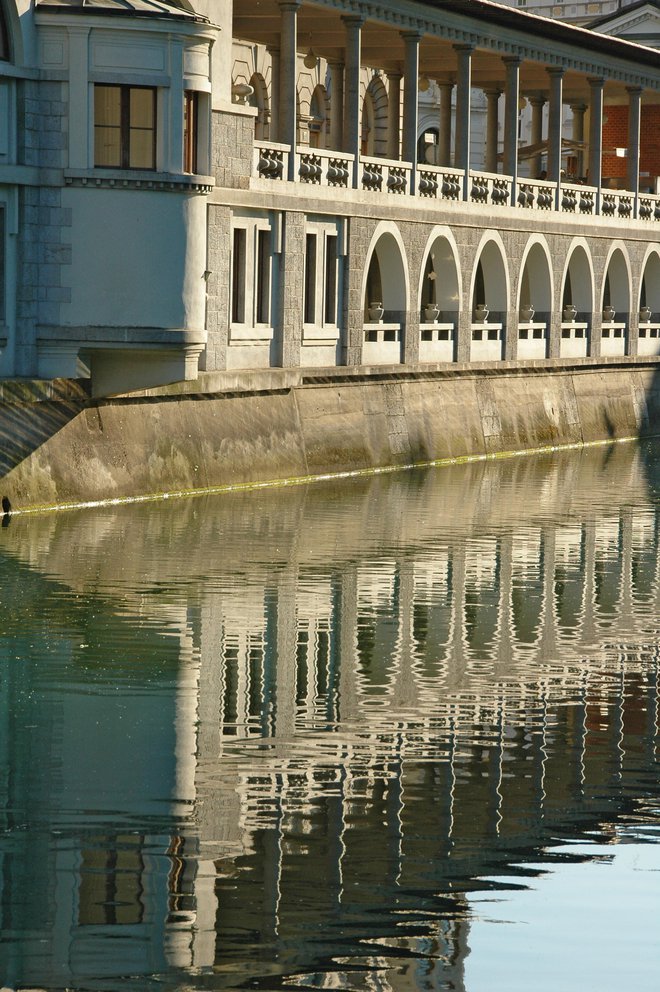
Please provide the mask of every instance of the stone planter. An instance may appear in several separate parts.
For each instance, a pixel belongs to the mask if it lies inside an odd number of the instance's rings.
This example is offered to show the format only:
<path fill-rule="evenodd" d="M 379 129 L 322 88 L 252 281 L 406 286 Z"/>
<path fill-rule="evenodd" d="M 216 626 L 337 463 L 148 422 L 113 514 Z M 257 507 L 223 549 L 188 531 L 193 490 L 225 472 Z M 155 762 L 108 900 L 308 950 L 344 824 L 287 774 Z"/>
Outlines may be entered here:
<path fill-rule="evenodd" d="M 616 314 L 614 307 L 610 305 L 603 307 L 602 316 L 603 322 L 609 323 L 614 321 Z"/>
<path fill-rule="evenodd" d="M 577 314 L 577 307 L 573 304 L 567 304 L 563 310 L 563 322 L 571 322 L 575 321 Z"/>
<path fill-rule="evenodd" d="M 432 303 L 425 306 L 423 313 L 425 323 L 434 323 L 438 320 L 440 309 L 438 304 Z"/>
<path fill-rule="evenodd" d="M 521 306 L 520 311 L 520 321 L 525 322 L 530 322 L 534 319 L 535 310 L 534 306 L 530 304 Z"/>
<path fill-rule="evenodd" d="M 645 323 L 651 322 L 652 314 L 652 309 L 648 306 L 644 306 L 640 308 L 639 317 L 640 322 Z"/>
<path fill-rule="evenodd" d="M 489 314 L 489 309 L 488 305 L 484 303 L 481 303 L 476 305 L 474 312 L 473 319 L 475 323 L 482 323 L 486 322 Z"/>
<path fill-rule="evenodd" d="M 368 309 L 369 321 L 372 323 L 377 323 L 381 322 L 384 314 L 384 309 L 381 302 L 373 302 L 369 304 Z"/>

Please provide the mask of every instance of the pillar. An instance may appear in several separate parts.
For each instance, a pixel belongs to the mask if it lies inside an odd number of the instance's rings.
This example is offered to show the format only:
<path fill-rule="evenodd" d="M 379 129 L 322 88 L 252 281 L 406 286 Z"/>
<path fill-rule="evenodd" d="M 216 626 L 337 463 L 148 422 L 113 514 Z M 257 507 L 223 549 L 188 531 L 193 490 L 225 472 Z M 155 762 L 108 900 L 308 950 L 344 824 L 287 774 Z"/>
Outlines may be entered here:
<path fill-rule="evenodd" d="M 600 212 L 600 201 L 602 182 L 602 137 L 603 115 L 603 100 L 604 78 L 589 78 L 590 94 L 590 119 L 589 142 L 589 185 L 596 187 L 596 211 Z"/>
<path fill-rule="evenodd" d="M 627 187 L 634 193 L 633 216 L 637 217 L 639 186 L 640 156 L 641 114 L 641 103 L 642 89 L 638 87 L 627 87 L 629 99 L 628 112 L 627 178 Z"/>
<path fill-rule="evenodd" d="M 278 47 L 274 46 L 268 46 L 267 49 L 271 59 L 271 93 L 270 116 L 270 125 L 268 133 L 269 140 L 274 141 L 280 141 L 279 118 L 279 95 L 280 73 L 280 51 Z"/>
<path fill-rule="evenodd" d="M 497 173 L 498 169 L 497 157 L 498 151 L 498 119 L 499 101 L 502 91 L 498 89 L 489 89 L 484 91 L 487 102 L 486 152 L 485 161 L 486 172 L 493 173 Z"/>
<path fill-rule="evenodd" d="M 360 79 L 361 57 L 361 29 L 365 19 L 358 16 L 348 16 L 343 18 L 346 34 L 346 60 L 344 102 L 344 152 L 354 155 L 353 186 L 358 187 L 360 147 L 360 120 L 361 112 Z"/>
<path fill-rule="evenodd" d="M 452 98 L 454 86 L 453 82 L 444 82 L 439 84 L 440 94 L 440 118 L 438 160 L 438 164 L 447 167 L 451 165 Z"/>
<path fill-rule="evenodd" d="M 398 160 L 400 155 L 400 112 L 401 90 L 401 73 L 387 72 L 388 84 L 388 132 L 387 155 L 391 160 Z"/>
<path fill-rule="evenodd" d="M 453 47 L 457 54 L 458 67 L 457 78 L 456 123 L 455 152 L 455 167 L 464 170 L 463 185 L 463 199 L 467 200 L 469 196 L 470 141 L 471 91 L 471 58 L 474 47 L 467 45 L 458 45 Z"/>
<path fill-rule="evenodd" d="M 292 182 L 296 174 L 297 118 L 297 14 L 300 4 L 297 0 L 285 0 L 279 3 L 281 19 L 279 89 L 279 141 L 290 146 L 288 178 Z"/>
<path fill-rule="evenodd" d="M 584 176 L 584 119 L 587 108 L 587 104 L 579 103 L 570 105 L 573 116 L 573 121 L 572 138 L 576 143 L 576 147 L 575 151 L 577 160 L 577 166 L 576 170 L 578 179 Z"/>
<path fill-rule="evenodd" d="M 412 169 L 410 181 L 410 193 L 414 192 L 416 182 L 417 148 L 418 98 L 419 54 L 420 34 L 416 32 L 404 32 L 402 36 L 405 44 L 404 67 L 404 100 L 403 115 L 402 156 L 403 160 L 412 164 Z"/>
<path fill-rule="evenodd" d="M 549 179 L 559 184 L 561 169 L 562 139 L 563 91 L 563 78 L 564 70 L 560 67 L 547 70 L 550 77 L 549 121 L 548 132 L 548 149 L 547 170 Z M 558 210 L 561 195 L 558 188 L 556 206 Z"/>
<path fill-rule="evenodd" d="M 344 103 L 344 63 L 336 61 L 329 62 L 331 98 L 330 143 L 331 148 L 336 151 L 341 151 L 343 147 L 343 125 Z"/>
<path fill-rule="evenodd" d="M 519 80 L 521 59 L 515 57 L 503 59 L 505 67 L 505 123 L 503 173 L 512 177 L 511 192 L 511 203 L 515 205 L 517 197 L 518 151 L 518 131 L 520 91 Z"/>
<path fill-rule="evenodd" d="M 531 144 L 534 146 L 541 146 L 543 139 L 543 112 L 546 102 L 545 96 L 535 94 L 528 98 L 532 109 L 531 130 Z M 543 155 L 540 150 L 534 156 L 531 161 L 531 173 L 533 178 L 539 178 L 543 168 Z"/>

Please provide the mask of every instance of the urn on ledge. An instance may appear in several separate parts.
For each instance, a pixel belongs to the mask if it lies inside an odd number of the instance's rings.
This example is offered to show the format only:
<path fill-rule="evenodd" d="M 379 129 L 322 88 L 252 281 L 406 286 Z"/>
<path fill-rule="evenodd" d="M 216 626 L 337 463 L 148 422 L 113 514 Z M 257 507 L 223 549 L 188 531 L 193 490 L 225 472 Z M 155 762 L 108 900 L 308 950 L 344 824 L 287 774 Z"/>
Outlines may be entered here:
<path fill-rule="evenodd" d="M 564 305 L 563 314 L 563 322 L 574 322 L 577 315 L 577 308 L 573 303 Z"/>
<path fill-rule="evenodd" d="M 369 321 L 373 323 L 377 323 L 381 322 L 384 314 L 384 310 L 382 302 L 373 302 L 369 304 L 368 309 Z"/>
<path fill-rule="evenodd" d="M 616 312 L 614 307 L 610 305 L 603 306 L 602 318 L 604 322 L 609 323 L 615 320 Z"/>
<path fill-rule="evenodd" d="M 434 323 L 438 320 L 440 309 L 438 303 L 429 303 L 424 308 L 424 322 L 429 323 Z"/>
<path fill-rule="evenodd" d="M 489 313 L 489 308 L 487 304 L 483 303 L 480 303 L 476 305 L 473 318 L 475 323 L 486 323 Z"/>
<path fill-rule="evenodd" d="M 520 320 L 523 322 L 530 322 L 534 319 L 535 310 L 534 306 L 531 304 L 527 304 L 520 307 Z"/>

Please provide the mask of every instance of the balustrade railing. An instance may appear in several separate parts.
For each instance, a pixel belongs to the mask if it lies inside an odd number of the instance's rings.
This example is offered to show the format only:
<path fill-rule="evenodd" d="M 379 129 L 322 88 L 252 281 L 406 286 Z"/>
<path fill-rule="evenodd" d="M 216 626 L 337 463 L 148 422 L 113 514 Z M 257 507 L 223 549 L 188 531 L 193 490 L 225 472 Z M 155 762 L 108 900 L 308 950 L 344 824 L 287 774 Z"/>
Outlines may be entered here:
<path fill-rule="evenodd" d="M 514 207 L 525 210 L 550 211 L 557 210 L 577 216 L 601 216 L 617 220 L 635 219 L 660 224 L 660 195 L 649 193 L 635 194 L 626 190 L 604 189 L 572 183 L 518 177 Z M 399 195 L 413 195 L 436 200 L 463 201 L 466 172 L 457 168 L 425 164 L 417 166 L 414 184 L 412 163 L 364 155 L 359 161 L 357 187 L 366 192 Z M 334 150 L 305 147 L 296 150 L 294 174 L 297 181 L 303 184 L 349 189 L 354 186 L 355 160 L 354 155 Z M 484 206 L 512 206 L 512 176 L 469 170 L 467 187 L 467 202 Z M 255 145 L 253 172 L 255 178 L 282 181 L 289 175 L 289 160 L 291 153 L 289 146 L 261 140 Z"/>

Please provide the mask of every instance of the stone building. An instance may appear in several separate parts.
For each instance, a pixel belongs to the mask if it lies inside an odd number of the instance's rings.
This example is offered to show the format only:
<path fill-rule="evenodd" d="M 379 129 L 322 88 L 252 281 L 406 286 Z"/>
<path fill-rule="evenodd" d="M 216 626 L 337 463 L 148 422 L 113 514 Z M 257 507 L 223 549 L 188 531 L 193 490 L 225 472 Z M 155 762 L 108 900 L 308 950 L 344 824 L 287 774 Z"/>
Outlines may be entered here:
<path fill-rule="evenodd" d="M 258 5 L 200 0 L 0 0 L 0 83 L 1 365 L 3 377 L 88 377 L 96 396 L 223 372 L 399 365 L 432 369 L 450 363 L 556 361 L 656 355 L 660 341 L 660 213 L 655 160 L 649 166 L 644 121 L 660 107 L 660 54 L 647 48 L 484 0 L 359 4 L 348 0 L 266 0 Z M 621 114 L 626 121 L 625 170 L 610 189 L 605 125 Z M 529 142 L 521 132 L 521 107 L 531 107 Z M 475 120 L 485 120 L 485 144 L 475 148 Z M 565 181 L 568 157 L 579 181 Z M 424 107 L 436 103 L 437 129 Z"/>

